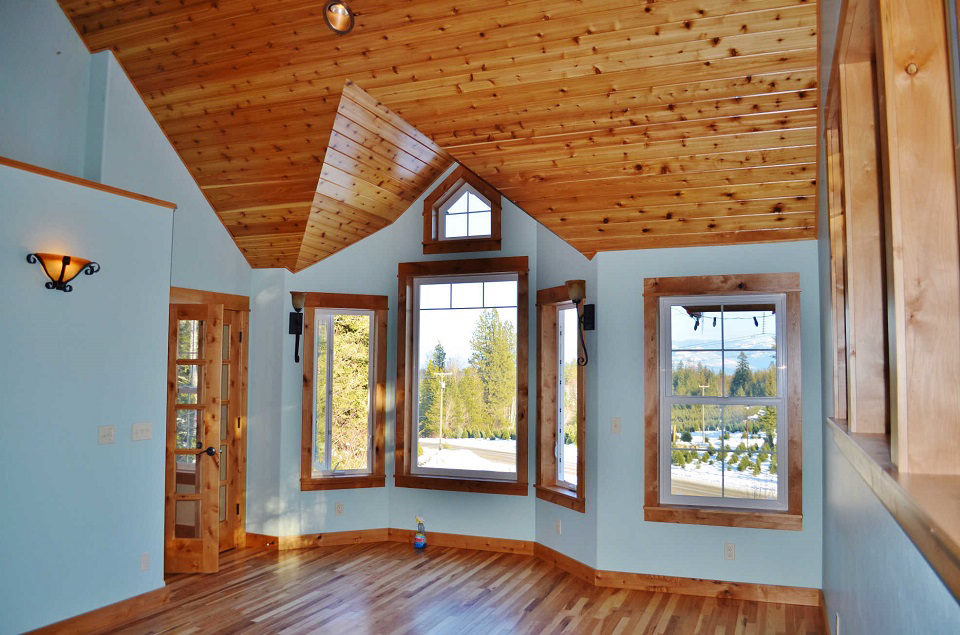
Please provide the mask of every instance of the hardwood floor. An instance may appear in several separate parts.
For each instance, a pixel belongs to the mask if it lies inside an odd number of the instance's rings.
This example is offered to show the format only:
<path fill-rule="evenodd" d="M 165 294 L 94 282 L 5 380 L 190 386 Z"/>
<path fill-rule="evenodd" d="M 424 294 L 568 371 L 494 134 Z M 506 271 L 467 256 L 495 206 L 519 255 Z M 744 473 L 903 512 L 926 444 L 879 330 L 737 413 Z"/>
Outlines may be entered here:
<path fill-rule="evenodd" d="M 458 635 L 504 633 L 758 633 L 814 634 L 823 632 L 819 608 L 602 588 L 591 586 L 532 556 L 430 546 L 420 553 L 407 544 L 381 543 L 277 552 L 246 549 L 223 554 L 219 574 L 177 574 L 167 579 L 172 601 L 160 611 L 108 631 L 123 633 L 409 633 L 454 633 Z"/>

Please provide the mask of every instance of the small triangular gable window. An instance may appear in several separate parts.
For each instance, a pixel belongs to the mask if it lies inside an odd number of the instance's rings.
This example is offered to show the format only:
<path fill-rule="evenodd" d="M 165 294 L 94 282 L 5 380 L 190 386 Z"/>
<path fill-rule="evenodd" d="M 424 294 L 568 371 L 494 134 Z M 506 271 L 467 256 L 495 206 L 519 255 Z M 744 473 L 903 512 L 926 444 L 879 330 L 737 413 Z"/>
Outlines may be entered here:
<path fill-rule="evenodd" d="M 491 207 L 487 199 L 475 191 L 473 187 L 465 183 L 457 191 L 447 204 L 440 207 L 440 224 L 439 239 L 444 240 L 481 237 L 487 237 L 491 236 L 492 218 Z"/>
<path fill-rule="evenodd" d="M 494 188 L 461 165 L 424 200 L 424 254 L 500 250 L 501 236 L 501 216 L 500 193 Z"/>

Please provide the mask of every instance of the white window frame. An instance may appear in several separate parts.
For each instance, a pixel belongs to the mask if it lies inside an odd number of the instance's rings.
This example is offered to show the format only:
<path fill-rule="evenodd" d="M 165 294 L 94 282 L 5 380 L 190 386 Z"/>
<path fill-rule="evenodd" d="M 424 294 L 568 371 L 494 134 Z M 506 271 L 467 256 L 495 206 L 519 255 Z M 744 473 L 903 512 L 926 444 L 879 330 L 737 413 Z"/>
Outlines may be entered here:
<path fill-rule="evenodd" d="M 482 238 L 490 238 L 492 235 L 493 223 L 493 213 L 491 201 L 486 196 L 482 194 L 470 183 L 464 182 L 454 192 L 438 210 L 438 240 L 445 241 L 458 241 Z M 491 231 L 483 234 L 470 234 L 469 229 L 469 220 L 470 212 L 464 213 L 467 217 L 467 232 L 465 236 L 448 237 L 446 234 L 446 227 L 447 211 L 467 193 L 472 193 L 485 203 L 488 207 L 491 220 Z"/>
<path fill-rule="evenodd" d="M 317 460 L 316 432 L 317 422 L 317 400 L 315 387 L 311 392 L 313 396 L 313 423 L 311 443 L 311 470 L 314 478 L 329 476 L 358 475 L 372 474 L 374 455 L 375 410 L 376 318 L 373 310 L 316 308 L 314 320 L 314 356 L 319 357 L 319 336 L 321 332 L 321 322 L 325 323 L 323 327 L 328 336 L 326 340 L 326 390 L 325 453 L 322 461 Z M 368 397 L 367 469 L 331 470 L 333 429 L 332 430 L 333 403 L 334 333 L 333 328 L 334 320 L 337 315 L 363 315 L 368 317 L 370 323 Z M 319 369 L 314 368 L 315 375 Z"/>
<path fill-rule="evenodd" d="M 666 296 L 659 298 L 658 315 L 660 326 L 660 454 L 659 458 L 660 480 L 660 504 L 733 509 L 787 510 L 789 489 L 788 476 L 788 376 L 789 362 L 787 352 L 786 293 L 757 295 L 748 294 L 677 296 Z M 773 406 L 777 408 L 777 500 L 758 500 L 742 498 L 725 498 L 671 494 L 671 427 L 672 405 L 700 405 L 700 404 L 720 406 Z M 775 305 L 776 311 L 777 397 L 725 397 L 677 396 L 672 394 L 672 330 L 671 307 L 679 305 L 712 305 L 731 306 L 762 303 Z M 724 349 L 702 349 L 706 352 L 720 352 L 723 359 Z"/>
<path fill-rule="evenodd" d="M 413 358 L 412 407 L 411 437 L 414 441 L 410 471 L 412 475 L 433 476 L 445 476 L 472 479 L 477 478 L 491 480 L 516 481 L 518 476 L 515 466 L 513 472 L 504 472 L 473 470 L 463 470 L 421 467 L 417 465 L 419 442 L 419 371 L 421 360 L 419 355 L 420 345 L 419 337 L 420 307 L 420 289 L 421 285 L 511 281 L 519 282 L 519 275 L 515 273 L 494 273 L 486 274 L 427 276 L 418 276 L 413 279 L 413 301 L 412 334 L 411 341 Z M 519 287 L 514 306 L 507 307 L 458 307 L 454 310 L 463 309 L 516 308 L 519 320 Z"/>
<path fill-rule="evenodd" d="M 578 485 L 565 480 L 565 463 L 564 454 L 565 428 L 564 423 L 565 419 L 564 400 L 566 384 L 565 371 L 565 363 L 567 359 L 567 352 L 564 345 L 564 327 L 563 312 L 570 310 L 577 311 L 576 305 L 571 302 L 556 305 L 557 317 L 557 366 L 557 441 L 555 450 L 557 470 L 556 481 L 557 485 L 576 491 Z M 579 349 L 575 347 L 572 359 L 578 359 Z M 576 413 L 574 413 L 575 420 L 577 420 Z M 576 382 L 574 388 L 576 392 Z"/>

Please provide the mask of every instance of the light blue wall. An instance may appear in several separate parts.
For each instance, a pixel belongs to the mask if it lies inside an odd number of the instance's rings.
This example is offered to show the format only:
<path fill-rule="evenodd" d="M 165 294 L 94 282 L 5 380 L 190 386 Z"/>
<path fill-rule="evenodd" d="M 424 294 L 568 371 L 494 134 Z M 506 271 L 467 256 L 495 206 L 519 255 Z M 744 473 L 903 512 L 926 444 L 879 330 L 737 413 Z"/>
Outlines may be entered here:
<path fill-rule="evenodd" d="M 960 606 L 890 514 L 849 463 L 827 433 L 824 437 L 824 463 L 823 587 L 829 626 L 832 633 L 839 613 L 842 634 L 946 633 L 960 631 Z M 823 416 L 833 415 L 833 335 L 830 269 L 830 251 L 824 153 L 821 145 L 819 224 L 819 263 L 820 269 L 823 387 Z M 825 101 L 836 41 L 841 0 L 819 0 L 821 15 L 821 103 Z"/>
<path fill-rule="evenodd" d="M 821 431 L 819 309 L 817 243 L 805 242 L 601 253 L 597 256 L 598 308 L 599 462 L 598 567 L 603 569 L 688 577 L 819 588 L 821 581 Z M 803 456 L 803 531 L 783 531 L 645 522 L 643 518 L 643 433 L 644 417 L 643 280 L 647 277 L 780 272 L 799 272 L 801 276 L 801 300 Z M 724 561 L 723 544 L 736 543 L 736 561 Z M 611 434 L 611 417 L 622 417 L 622 434 Z"/>
<path fill-rule="evenodd" d="M 0 5 L 0 133 L 0 155 L 76 176 L 84 176 L 87 105 L 89 89 L 89 53 L 55 0 L 1 0 Z"/>
<path fill-rule="evenodd" d="M 0 320 L 5 336 L 0 339 L 0 463 L 3 483 L 0 487 L 0 634 L 24 631 L 163 586 L 163 521 L 168 293 L 172 214 L 170 210 L 7 167 L 0 167 L 0 285 L 5 299 L 0 304 Z M 41 266 L 25 262 L 27 252 L 65 253 L 98 261 L 102 272 L 76 279 L 73 293 L 46 290 Z M 130 437 L 134 422 L 151 422 L 153 439 L 133 442 Z M 100 425 L 115 425 L 116 443 L 97 445 Z M 140 556 L 148 553 L 151 569 L 140 571 Z"/>

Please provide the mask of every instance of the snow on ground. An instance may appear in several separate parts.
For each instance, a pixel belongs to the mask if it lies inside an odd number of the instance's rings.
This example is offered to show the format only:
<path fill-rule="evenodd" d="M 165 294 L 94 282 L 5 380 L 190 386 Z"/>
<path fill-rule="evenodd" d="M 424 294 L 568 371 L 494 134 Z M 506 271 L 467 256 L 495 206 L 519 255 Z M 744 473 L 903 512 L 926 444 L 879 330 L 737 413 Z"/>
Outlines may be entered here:
<path fill-rule="evenodd" d="M 733 469 L 721 470 L 720 458 L 714 454 L 712 466 L 706 459 L 706 455 L 702 454 L 705 460 L 698 465 L 697 459 L 683 466 L 671 465 L 671 476 L 673 494 L 708 496 L 720 496 L 722 490 L 727 496 L 756 499 L 776 499 L 778 476 L 770 473 L 771 459 L 761 463 L 761 472 L 755 476 L 749 467 L 741 473 L 734 464 Z M 720 431 L 706 431 L 706 441 L 699 432 L 694 433 L 692 443 L 686 443 L 679 441 L 673 446 L 678 449 L 705 449 L 708 442 L 715 450 L 720 448 Z M 727 444 L 727 448 L 737 448 L 742 441 L 747 447 L 756 448 L 762 445 L 764 440 L 760 438 L 745 439 L 742 433 L 736 432 L 730 434 Z"/>
<path fill-rule="evenodd" d="M 516 440 L 464 438 L 443 439 L 443 451 L 437 451 L 438 439 L 419 439 L 420 447 L 424 452 L 418 457 L 418 467 L 483 471 L 513 472 L 516 464 Z M 576 484 L 577 449 L 576 445 L 564 445 L 564 480 L 570 483 Z"/>

